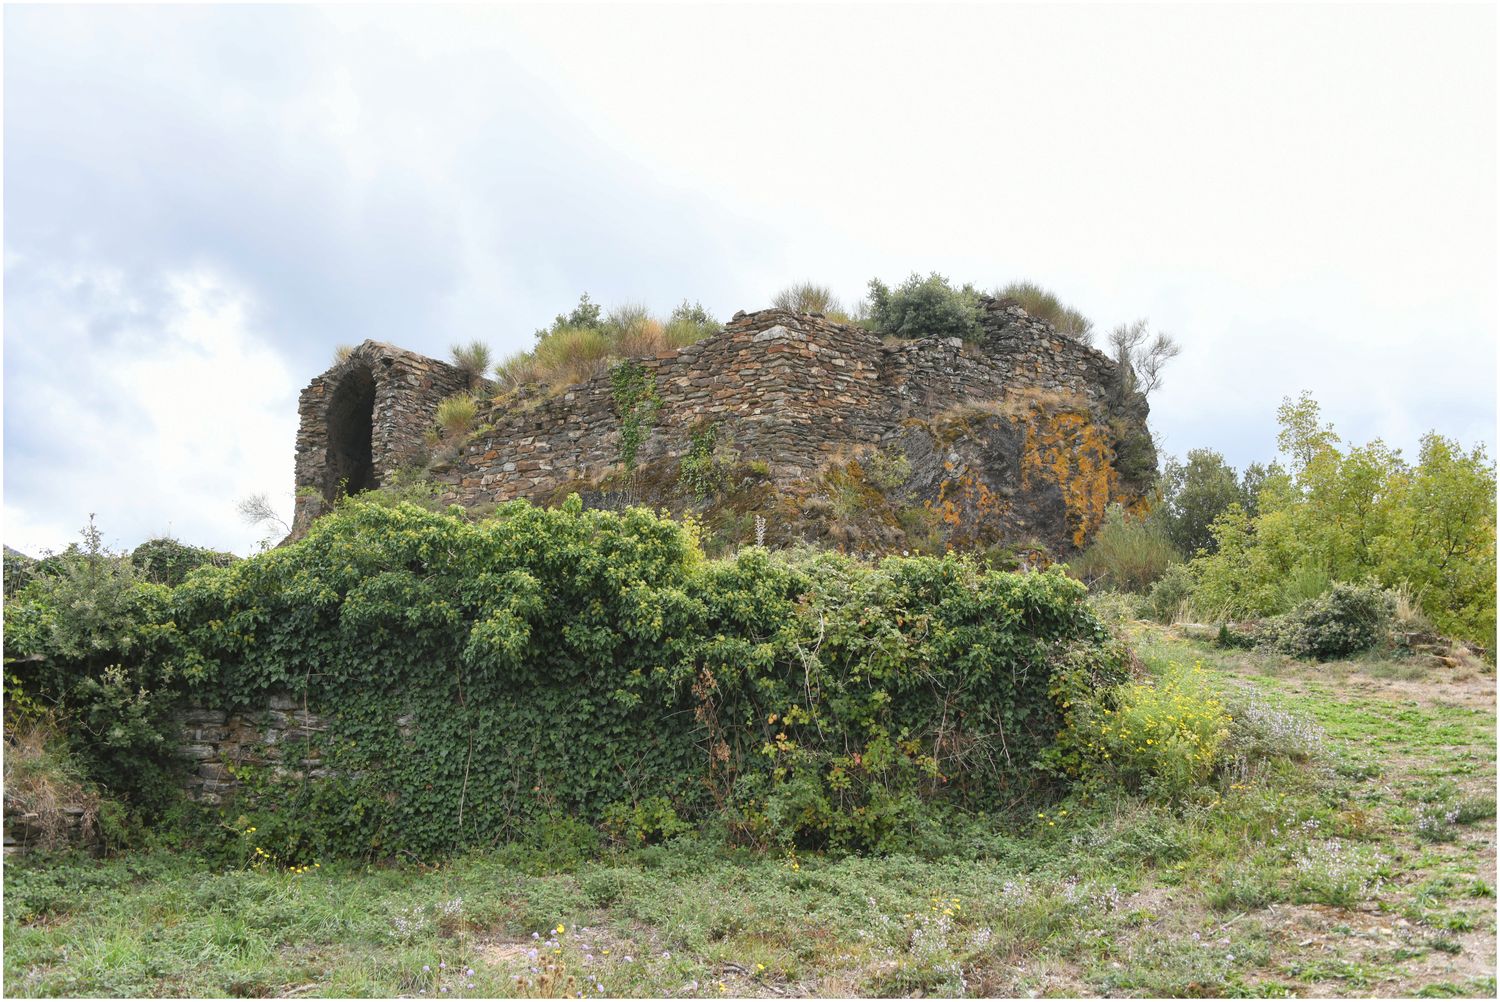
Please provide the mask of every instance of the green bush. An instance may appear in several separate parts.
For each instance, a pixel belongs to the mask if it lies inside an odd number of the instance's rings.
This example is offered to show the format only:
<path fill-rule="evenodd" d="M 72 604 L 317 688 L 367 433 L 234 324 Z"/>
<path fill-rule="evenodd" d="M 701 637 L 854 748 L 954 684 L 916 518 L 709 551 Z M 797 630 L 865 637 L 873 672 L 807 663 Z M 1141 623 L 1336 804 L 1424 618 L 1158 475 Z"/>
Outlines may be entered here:
<path fill-rule="evenodd" d="M 971 284 L 955 290 L 944 277 L 934 272 L 924 279 L 915 273 L 893 291 L 876 278 L 869 282 L 870 319 L 875 329 L 882 334 L 902 338 L 937 337 L 954 337 L 972 339 L 978 332 L 978 294 Z"/>
<path fill-rule="evenodd" d="M 1394 596 L 1376 586 L 1359 586 L 1338 582 L 1324 595 L 1304 602 L 1286 615 L 1274 618 L 1265 625 L 1266 643 L 1284 653 L 1301 658 L 1326 660 L 1350 656 L 1376 647 L 1387 642 L 1395 608 Z"/>
<path fill-rule="evenodd" d="M 180 679 L 165 659 L 176 631 L 170 616 L 170 588 L 142 580 L 132 561 L 103 547 L 102 535 L 92 520 L 83 532 L 84 543 L 41 562 L 46 568 L 6 604 L 4 643 L 8 688 L 28 701 L 54 707 L 88 778 L 137 801 L 161 804 L 170 798 L 177 767 L 171 711 Z"/>
<path fill-rule="evenodd" d="M 347 499 L 298 542 L 225 568 L 199 571 L 174 590 L 131 584 L 147 597 L 130 618 L 131 663 L 159 706 L 157 692 L 238 711 L 262 711 L 269 691 L 287 691 L 325 717 L 329 730 L 318 738 L 327 779 L 263 771 L 229 811 L 277 837 L 276 851 L 289 858 L 405 851 L 428 856 L 525 834 L 531 825 L 559 813 L 598 825 L 611 804 L 652 805 L 639 821 L 651 838 L 715 815 L 770 819 L 739 834 L 765 842 L 849 850 L 892 845 L 921 827 L 926 806 L 995 810 L 1051 781 L 1035 764 L 1061 728 L 1063 708 L 1053 688 L 1072 651 L 1097 648 L 1108 635 L 1084 606 L 1084 588 L 1058 573 L 1015 575 L 987 572 L 956 558 L 891 558 L 873 566 L 831 554 L 789 559 L 753 547 L 731 561 L 707 562 L 685 527 L 643 510 L 585 512 L 576 497 L 554 511 L 511 502 L 487 521 Z M 109 673 L 47 641 L 45 602 L 21 602 L 19 630 L 7 629 L 7 653 L 55 652 L 45 664 L 54 677 L 113 684 Z M 130 722 L 136 687 L 122 683 L 85 701 L 112 717 L 92 721 L 87 732 L 105 750 L 111 729 Z"/>
<path fill-rule="evenodd" d="M 1108 699 L 1097 701 L 1075 718 L 1076 740 L 1089 752 L 1089 772 L 1166 799 L 1177 798 L 1208 779 L 1220 759 L 1220 750 L 1229 736 L 1230 717 L 1222 703 L 1203 680 L 1201 665 L 1188 669 L 1173 665 L 1167 675 L 1152 682 L 1133 682 L 1120 687 Z"/>
<path fill-rule="evenodd" d="M 1116 503 L 1108 509 L 1103 523 L 1090 544 L 1069 566 L 1071 572 L 1092 586 L 1104 586 L 1135 593 L 1143 593 L 1180 558 L 1155 519 L 1133 517 Z"/>
<path fill-rule="evenodd" d="M 202 566 L 225 567 L 239 559 L 235 554 L 186 544 L 166 536 L 140 543 L 130 554 L 130 560 L 140 577 L 149 582 L 174 587 L 180 584 L 192 570 Z"/>
<path fill-rule="evenodd" d="M 1153 620 L 1169 625 L 1178 621 L 1193 605 L 1194 579 L 1187 565 L 1180 563 L 1175 563 L 1168 566 L 1159 578 L 1153 582 L 1142 604 L 1142 611 Z"/>

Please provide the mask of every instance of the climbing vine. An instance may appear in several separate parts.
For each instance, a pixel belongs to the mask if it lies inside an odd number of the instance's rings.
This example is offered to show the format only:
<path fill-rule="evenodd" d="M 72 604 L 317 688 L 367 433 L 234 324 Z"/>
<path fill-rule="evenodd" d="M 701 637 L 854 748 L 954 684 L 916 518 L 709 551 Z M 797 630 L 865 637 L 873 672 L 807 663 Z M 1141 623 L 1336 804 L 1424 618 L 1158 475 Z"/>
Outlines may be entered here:
<path fill-rule="evenodd" d="M 612 394 L 616 412 L 620 420 L 620 460 L 628 472 L 634 470 L 638 450 L 654 423 L 661 401 L 650 374 L 638 361 L 631 359 L 619 363 L 610 370 Z"/>
<path fill-rule="evenodd" d="M 181 699 L 238 713 L 261 713 L 271 693 L 288 693 L 327 726 L 258 775 L 223 810 L 237 832 L 253 826 L 265 851 L 299 863 L 340 855 L 414 854 L 423 858 L 512 838 L 566 816 L 648 840 L 716 814 L 737 839 L 789 848 L 888 849 L 904 845 L 924 810 L 999 808 L 1052 780 L 1034 766 L 1061 728 L 1060 708 L 1048 690 L 1065 650 L 1102 651 L 1103 629 L 1087 610 L 1082 586 L 1060 574 L 1000 575 L 954 557 L 889 558 L 874 566 L 829 553 L 793 558 L 750 547 L 731 560 L 705 561 L 689 528 L 638 508 L 619 513 L 584 509 L 575 495 L 556 510 L 513 501 L 479 522 L 411 505 L 344 501 L 298 542 L 225 568 L 202 568 L 144 612 L 152 663 Z M 83 661 L 53 669 L 89 671 Z"/>

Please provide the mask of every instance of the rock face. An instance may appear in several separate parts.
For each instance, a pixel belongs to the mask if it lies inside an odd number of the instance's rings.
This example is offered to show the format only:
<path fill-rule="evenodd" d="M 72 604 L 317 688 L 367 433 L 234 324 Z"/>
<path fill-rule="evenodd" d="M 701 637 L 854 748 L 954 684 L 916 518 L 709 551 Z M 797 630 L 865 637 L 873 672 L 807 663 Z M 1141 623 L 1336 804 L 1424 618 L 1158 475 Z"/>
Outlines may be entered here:
<path fill-rule="evenodd" d="M 633 360 L 607 374 L 550 396 L 530 389 L 495 399 L 480 416 L 480 429 L 430 469 L 446 501 L 475 509 L 515 497 L 548 502 L 566 488 L 590 497 L 591 489 L 630 479 L 632 501 L 667 505 L 678 490 L 676 467 L 708 436 L 727 471 L 754 469 L 782 495 L 835 473 L 862 473 L 857 464 L 875 453 L 900 457 L 905 476 L 882 487 L 892 523 L 899 505 L 931 512 L 949 541 L 973 530 L 976 543 L 1034 540 L 1056 552 L 1082 545 L 1111 501 L 1136 501 L 1156 471 L 1144 397 L 1128 390 L 1113 360 L 1057 332 L 1010 301 L 985 299 L 975 341 L 932 337 L 891 344 L 865 329 L 833 322 L 819 315 L 772 310 L 736 314 L 722 332 L 675 352 Z M 453 367 L 370 341 L 303 391 L 298 446 L 298 532 L 345 483 L 370 487 L 418 449 L 439 399 L 462 386 Z M 372 431 L 367 454 L 360 430 L 367 410 Z"/>

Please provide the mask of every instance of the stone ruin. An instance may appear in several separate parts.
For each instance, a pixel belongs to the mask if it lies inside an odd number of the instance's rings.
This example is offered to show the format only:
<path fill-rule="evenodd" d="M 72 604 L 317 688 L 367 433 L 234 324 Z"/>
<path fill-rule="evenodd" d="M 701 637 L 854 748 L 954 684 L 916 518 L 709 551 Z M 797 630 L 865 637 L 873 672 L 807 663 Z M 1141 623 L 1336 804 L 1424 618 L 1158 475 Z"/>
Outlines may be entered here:
<path fill-rule="evenodd" d="M 984 298 L 977 339 L 926 337 L 889 343 L 868 330 L 814 315 L 772 310 L 735 314 L 721 332 L 679 350 L 632 360 L 656 398 L 630 469 L 674 468 L 692 446 L 694 431 L 712 424 L 741 464 L 754 464 L 778 489 L 810 484 L 830 469 L 881 449 L 909 456 L 912 473 L 893 493 L 901 504 L 937 506 L 946 522 L 988 518 L 995 523 L 988 539 L 1035 540 L 1056 553 L 1074 551 L 1101 522 L 1106 504 L 1139 502 L 1155 473 L 1156 458 L 1146 426 L 1147 404 L 1111 358 L 1030 316 L 1013 301 Z M 469 388 L 465 375 L 451 364 L 367 340 L 302 391 L 297 445 L 295 538 L 339 495 L 380 486 L 404 466 L 441 485 L 441 500 L 478 510 L 517 497 L 550 504 L 574 490 L 595 504 L 626 474 L 617 388 L 609 372 L 556 393 L 529 386 L 482 403 L 476 431 L 433 455 L 434 412 L 442 398 Z M 631 496 L 644 504 L 666 503 L 649 488 Z"/>

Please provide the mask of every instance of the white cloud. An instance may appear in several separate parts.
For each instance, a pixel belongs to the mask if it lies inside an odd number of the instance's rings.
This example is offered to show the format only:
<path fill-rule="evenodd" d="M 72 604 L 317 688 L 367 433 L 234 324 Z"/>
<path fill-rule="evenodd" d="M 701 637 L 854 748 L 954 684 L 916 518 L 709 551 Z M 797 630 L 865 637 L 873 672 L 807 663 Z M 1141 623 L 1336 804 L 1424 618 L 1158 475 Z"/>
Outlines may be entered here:
<path fill-rule="evenodd" d="M 8 380 L 6 411 L 11 458 L 5 498 L 6 543 L 28 552 L 57 548 L 73 540 L 92 511 L 112 544 L 126 548 L 152 535 L 168 534 L 192 543 L 248 553 L 262 534 L 236 520 L 235 501 L 254 493 L 268 493 L 286 517 L 290 517 L 296 382 L 279 356 L 253 331 L 246 295 L 207 271 L 176 273 L 163 280 L 163 311 L 156 316 L 140 314 L 140 297 L 124 285 L 118 272 L 47 274 L 48 296 L 29 296 L 24 312 L 35 323 L 45 316 L 50 335 L 44 347 L 22 345 L 20 354 L 44 356 L 45 365 L 12 352 L 10 372 L 25 371 L 23 380 Z M 130 317 L 103 339 L 90 329 L 93 316 L 115 311 Z M 93 290 L 81 305 L 79 289 Z"/>

